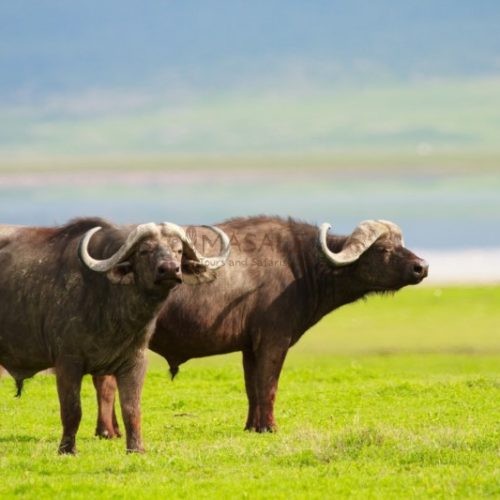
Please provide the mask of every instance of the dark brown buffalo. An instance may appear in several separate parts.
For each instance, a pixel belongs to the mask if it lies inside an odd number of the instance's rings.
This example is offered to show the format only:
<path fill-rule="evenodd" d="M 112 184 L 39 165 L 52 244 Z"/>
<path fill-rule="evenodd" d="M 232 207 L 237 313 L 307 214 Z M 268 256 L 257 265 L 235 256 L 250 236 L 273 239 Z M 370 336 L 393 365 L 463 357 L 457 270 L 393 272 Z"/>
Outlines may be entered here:
<path fill-rule="evenodd" d="M 320 230 L 314 225 L 273 217 L 256 217 L 230 220 L 219 225 L 231 237 L 232 255 L 216 281 L 196 288 L 179 287 L 169 297 L 159 316 L 149 347 L 168 361 L 173 376 L 177 373 L 179 365 L 192 358 L 242 351 L 245 383 L 249 406 L 245 429 L 261 432 L 275 429 L 273 410 L 279 375 L 288 350 L 305 332 L 325 315 L 337 308 L 372 293 L 395 291 L 407 285 L 418 283 L 427 276 L 428 264 L 405 248 L 399 228 L 388 221 L 364 221 L 348 236 L 327 235 L 329 224 L 323 224 Z M 113 413 L 114 383 L 113 377 L 95 378 L 100 408 L 96 432 L 104 437 L 117 435 L 118 431 Z M 198 230 L 198 245 L 207 247 L 208 238 Z"/>
<path fill-rule="evenodd" d="M 102 219 L 78 219 L 64 226 L 52 228 L 0 226 L 0 362 L 16 380 L 19 395 L 24 380 L 39 371 L 51 367 L 55 369 L 63 429 L 63 434 L 59 449 L 60 453 L 76 453 L 75 439 L 81 416 L 80 396 L 81 380 L 85 373 L 96 375 L 113 374 L 117 380 L 129 451 L 143 451 L 140 427 L 140 397 L 145 370 L 144 353 L 152 328 L 153 319 L 170 291 L 181 281 L 200 283 L 215 278 L 212 270 L 223 264 L 229 246 L 227 238 L 220 230 L 213 228 L 224 242 L 224 255 L 219 259 L 205 259 L 194 247 L 182 228 L 170 223 L 129 226 L 114 226 Z"/>

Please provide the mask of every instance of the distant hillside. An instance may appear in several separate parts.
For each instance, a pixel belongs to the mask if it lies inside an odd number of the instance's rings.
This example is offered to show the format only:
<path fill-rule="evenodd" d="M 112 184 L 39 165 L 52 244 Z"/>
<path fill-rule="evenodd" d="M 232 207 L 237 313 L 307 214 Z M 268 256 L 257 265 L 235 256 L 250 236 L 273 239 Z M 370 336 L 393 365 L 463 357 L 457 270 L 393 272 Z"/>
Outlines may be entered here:
<path fill-rule="evenodd" d="M 499 135 L 500 79 L 479 79 L 462 81 L 450 80 L 409 84 L 390 84 L 375 87 L 349 86 L 332 88 L 318 87 L 299 90 L 270 87 L 238 92 L 219 92 L 171 96 L 160 92 L 90 91 L 77 94 L 51 97 L 30 106 L 13 105 L 0 108 L 0 159 L 42 155 L 172 155 L 187 154 L 210 155 L 271 154 L 313 155 L 335 153 L 398 153 L 406 157 L 479 152 L 500 154 Z"/>

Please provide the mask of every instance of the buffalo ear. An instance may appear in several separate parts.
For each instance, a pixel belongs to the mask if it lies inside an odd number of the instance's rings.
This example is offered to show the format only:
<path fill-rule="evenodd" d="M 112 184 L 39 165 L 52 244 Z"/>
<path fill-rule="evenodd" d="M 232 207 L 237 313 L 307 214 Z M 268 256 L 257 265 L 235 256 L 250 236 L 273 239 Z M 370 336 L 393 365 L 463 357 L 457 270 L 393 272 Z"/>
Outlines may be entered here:
<path fill-rule="evenodd" d="M 114 284 L 127 285 L 132 285 L 135 281 L 133 270 L 132 266 L 130 262 L 121 262 L 106 273 L 109 280 Z"/>
<path fill-rule="evenodd" d="M 216 279 L 216 271 L 209 269 L 203 264 L 196 260 L 186 259 L 182 259 L 182 277 L 183 283 L 190 285 L 195 285 L 203 283 L 208 283 Z"/>

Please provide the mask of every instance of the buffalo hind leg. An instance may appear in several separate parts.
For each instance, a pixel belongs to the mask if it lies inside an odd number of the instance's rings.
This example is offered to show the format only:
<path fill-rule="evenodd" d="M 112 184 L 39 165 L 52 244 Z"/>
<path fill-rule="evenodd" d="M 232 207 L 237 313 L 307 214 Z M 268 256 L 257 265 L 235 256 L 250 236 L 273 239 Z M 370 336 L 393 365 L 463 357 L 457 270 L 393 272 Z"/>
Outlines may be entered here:
<path fill-rule="evenodd" d="M 116 376 L 123 419 L 126 432 L 126 440 L 127 452 L 131 453 L 135 452 L 140 453 L 144 452 L 141 434 L 141 419 L 140 402 L 146 367 L 146 360 L 142 354 L 130 369 L 116 374 Z"/>
<path fill-rule="evenodd" d="M 78 430 L 82 415 L 80 398 L 81 384 L 83 376 L 83 369 L 78 359 L 70 358 L 57 363 L 55 368 L 58 394 L 60 403 L 60 412 L 63 430 L 62 438 L 59 447 L 59 454 L 76 454 L 76 435 Z"/>
<path fill-rule="evenodd" d="M 93 383 L 96 390 L 98 409 L 97 421 L 95 435 L 105 439 L 109 439 L 121 437 L 119 426 L 116 416 L 115 409 L 115 396 L 117 388 L 116 378 L 112 375 L 106 375 L 104 376 L 93 376 Z"/>

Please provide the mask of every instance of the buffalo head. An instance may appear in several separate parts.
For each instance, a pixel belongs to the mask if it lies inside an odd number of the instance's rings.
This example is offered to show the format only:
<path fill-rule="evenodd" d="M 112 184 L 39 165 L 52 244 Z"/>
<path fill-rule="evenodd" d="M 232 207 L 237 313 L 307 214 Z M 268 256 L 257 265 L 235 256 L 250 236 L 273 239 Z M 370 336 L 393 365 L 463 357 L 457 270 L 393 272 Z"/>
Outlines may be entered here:
<path fill-rule="evenodd" d="M 222 240 L 222 250 L 220 256 L 207 258 L 198 253 L 192 242 L 181 227 L 175 224 L 166 222 L 161 224 L 149 223 L 137 226 L 129 233 L 124 242 L 110 257 L 103 259 L 97 259 L 92 257 L 89 252 L 89 246 L 94 234 L 101 230 L 99 226 L 92 228 L 81 239 L 79 247 L 79 256 L 84 265 L 93 271 L 105 274 L 112 283 L 125 285 L 136 284 L 139 289 L 150 291 L 173 287 L 177 283 L 185 282 L 191 284 L 206 282 L 214 279 L 214 270 L 224 265 L 229 255 L 230 249 L 229 239 L 223 231 L 213 226 L 207 226 Z"/>
<path fill-rule="evenodd" d="M 426 261 L 418 257 L 404 246 L 404 242 L 400 228 L 392 222 L 381 220 L 368 220 L 359 224 L 350 236 L 348 236 L 339 252 L 332 252 L 327 245 L 327 233 L 331 226 L 325 222 L 320 229 L 320 244 L 324 254 L 335 267 L 351 266 L 359 283 L 369 291 L 395 291 L 407 285 L 420 283 L 428 274 L 428 265 Z"/>

